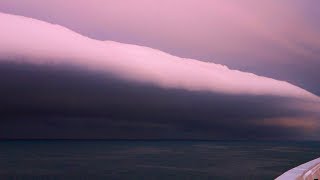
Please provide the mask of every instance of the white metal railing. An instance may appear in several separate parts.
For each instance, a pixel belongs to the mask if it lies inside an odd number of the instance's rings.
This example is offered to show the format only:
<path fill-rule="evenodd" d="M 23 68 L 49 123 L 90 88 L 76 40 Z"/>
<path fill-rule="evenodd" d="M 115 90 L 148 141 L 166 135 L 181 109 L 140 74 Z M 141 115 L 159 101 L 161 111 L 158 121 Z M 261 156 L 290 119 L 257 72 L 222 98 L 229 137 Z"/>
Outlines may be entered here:
<path fill-rule="evenodd" d="M 290 170 L 286 172 L 280 176 L 275 179 L 278 180 L 315 180 L 320 180 L 320 158 L 318 158 L 303 164 Z"/>

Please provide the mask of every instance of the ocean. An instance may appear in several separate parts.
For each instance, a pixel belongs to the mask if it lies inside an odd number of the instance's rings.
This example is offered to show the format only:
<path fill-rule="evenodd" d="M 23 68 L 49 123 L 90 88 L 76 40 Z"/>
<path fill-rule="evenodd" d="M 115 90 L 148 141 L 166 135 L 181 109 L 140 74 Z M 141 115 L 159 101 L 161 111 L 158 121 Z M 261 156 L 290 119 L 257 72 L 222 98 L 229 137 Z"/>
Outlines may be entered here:
<path fill-rule="evenodd" d="M 296 166 L 316 158 L 320 156 L 320 143 L 316 142 L 276 141 L 164 141 L 127 141 L 123 140 L 119 141 L 95 140 L 21 140 L 8 141 L 0 141 L 0 180 L 16 180 L 54 180 L 58 179 L 75 180 L 87 179 L 90 180 L 111 179 L 120 180 L 139 180 L 143 179 L 152 180 L 156 180 L 160 179 L 171 180 L 181 179 L 185 180 L 192 179 L 250 179 L 273 179 L 288 170 Z"/>

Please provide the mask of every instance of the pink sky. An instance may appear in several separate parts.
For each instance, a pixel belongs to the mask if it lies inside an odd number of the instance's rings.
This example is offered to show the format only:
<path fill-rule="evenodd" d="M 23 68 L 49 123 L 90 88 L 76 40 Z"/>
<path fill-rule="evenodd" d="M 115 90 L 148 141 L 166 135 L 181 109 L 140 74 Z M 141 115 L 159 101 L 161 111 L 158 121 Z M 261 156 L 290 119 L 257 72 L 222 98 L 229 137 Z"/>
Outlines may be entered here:
<path fill-rule="evenodd" d="M 113 40 L 136 44 L 140 44 L 174 52 L 181 56 L 203 56 L 205 60 L 212 60 L 206 57 L 214 56 L 218 61 L 231 58 L 235 61 L 244 61 L 239 59 L 234 60 L 233 56 L 255 57 L 254 62 L 266 58 L 270 61 L 290 61 L 290 58 L 279 58 L 286 54 L 294 56 L 315 58 L 320 54 L 300 46 L 303 44 L 314 47 L 320 46 L 319 33 L 319 23 L 309 18 L 307 10 L 300 1 L 255 1 L 251 0 L 233 1 L 216 0 L 204 1 L 191 0 L 185 1 L 176 0 L 148 1 L 143 0 L 133 1 L 93 0 L 89 2 L 85 0 L 58 0 L 52 1 L 30 0 L 23 1 L 3 0 L 0 4 L 0 10 L 33 17 L 62 25 L 88 36 L 102 40 Z"/>

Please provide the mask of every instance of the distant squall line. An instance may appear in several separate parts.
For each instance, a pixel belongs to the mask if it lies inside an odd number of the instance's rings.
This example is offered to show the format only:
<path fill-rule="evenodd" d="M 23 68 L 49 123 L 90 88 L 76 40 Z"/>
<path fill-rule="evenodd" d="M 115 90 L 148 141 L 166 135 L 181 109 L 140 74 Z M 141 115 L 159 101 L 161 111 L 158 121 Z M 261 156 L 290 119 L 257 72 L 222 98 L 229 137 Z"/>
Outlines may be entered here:
<path fill-rule="evenodd" d="M 182 89 L 192 91 L 204 91 L 217 92 L 226 94 L 263 95 L 267 95 L 289 97 L 319 102 L 319 97 L 299 87 L 293 85 L 287 82 L 230 69 L 223 65 L 199 61 L 198 60 L 182 58 L 168 54 L 164 52 L 150 48 L 134 45 L 125 44 L 109 41 L 102 41 L 91 39 L 76 33 L 64 27 L 25 17 L 0 13 L 0 21 L 1 25 L 0 38 L 0 61 L 8 60 L 14 62 L 20 62 L 36 64 L 46 64 L 50 63 L 59 64 L 74 65 L 87 68 L 93 71 L 100 71 L 110 73 L 127 80 L 151 84 L 164 88 Z"/>

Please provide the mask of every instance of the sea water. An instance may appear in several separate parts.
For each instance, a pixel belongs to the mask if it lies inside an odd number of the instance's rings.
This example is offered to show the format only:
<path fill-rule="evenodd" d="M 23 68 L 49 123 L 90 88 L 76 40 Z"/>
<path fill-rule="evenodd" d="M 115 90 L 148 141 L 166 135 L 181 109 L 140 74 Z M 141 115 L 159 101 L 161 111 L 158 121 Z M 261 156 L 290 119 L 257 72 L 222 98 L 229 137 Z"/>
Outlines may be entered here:
<path fill-rule="evenodd" d="M 0 179 L 29 180 L 37 179 L 52 180 L 58 179 L 75 180 L 87 179 L 92 180 L 104 179 L 127 180 L 138 180 L 145 179 L 149 180 L 166 179 L 166 180 L 187 179 L 273 179 L 288 170 L 298 165 L 319 157 L 320 157 L 320 143 L 316 142 L 254 141 L 167 141 L 163 140 L 153 141 L 127 141 L 123 140 L 119 141 L 114 140 L 110 141 L 104 140 L 43 140 L 21 141 L 0 141 Z"/>

